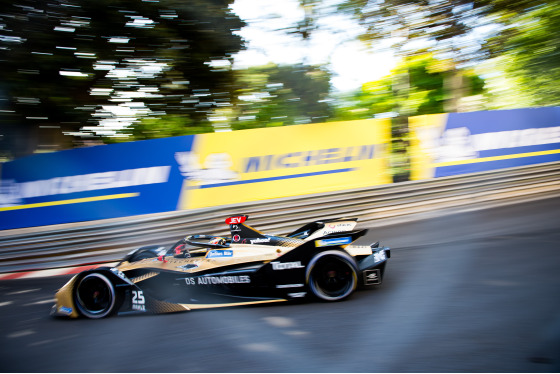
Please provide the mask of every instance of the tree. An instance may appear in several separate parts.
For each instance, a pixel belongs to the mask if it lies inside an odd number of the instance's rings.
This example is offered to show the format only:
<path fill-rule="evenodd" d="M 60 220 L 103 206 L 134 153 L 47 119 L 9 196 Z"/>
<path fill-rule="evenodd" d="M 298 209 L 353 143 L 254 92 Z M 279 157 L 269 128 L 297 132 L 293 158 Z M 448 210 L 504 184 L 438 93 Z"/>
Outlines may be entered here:
<path fill-rule="evenodd" d="M 338 9 L 350 13 L 361 23 L 367 27 L 367 31 L 361 36 L 363 40 L 372 44 L 385 42 L 403 57 L 411 56 L 426 48 L 434 52 L 436 58 L 449 60 L 446 76 L 446 102 L 445 111 L 460 111 L 459 102 L 466 88 L 461 69 L 479 62 L 488 57 L 480 47 L 487 35 L 482 30 L 486 27 L 501 35 L 508 35 L 508 29 L 502 26 L 508 24 L 519 15 L 548 4 L 546 0 L 420 0 L 386 0 L 373 2 L 366 0 L 343 0 Z M 401 77 L 396 77 L 395 94 L 406 100 L 406 74 Z"/>
<path fill-rule="evenodd" d="M 424 54 L 406 58 L 392 71 L 390 75 L 379 80 L 365 83 L 360 91 L 354 94 L 350 100 L 346 99 L 346 105 L 338 106 L 337 113 L 337 119 L 361 119 L 370 118 L 382 115 L 388 116 L 397 115 L 393 111 L 396 106 L 397 96 L 395 98 L 393 86 L 395 82 L 392 77 L 407 72 L 409 86 L 407 97 L 400 105 L 411 116 L 440 113 L 444 112 L 445 96 L 445 75 L 448 69 L 447 65 L 449 61 L 435 59 L 432 53 Z M 469 91 L 465 92 L 465 96 L 472 96 L 484 93 L 484 80 L 471 70 L 464 69 L 462 79 L 469 82 Z"/>
<path fill-rule="evenodd" d="M 512 15 L 505 20 L 504 28 L 500 34 L 488 40 L 484 47 L 489 57 L 494 57 L 494 61 L 499 63 L 512 79 L 518 80 L 518 88 L 531 96 L 534 105 L 560 105 L 560 55 L 559 45 L 560 41 L 560 3 L 549 3 L 534 7 L 530 11 L 519 14 Z"/>
<path fill-rule="evenodd" d="M 233 129 L 241 129 L 271 126 L 277 126 L 317 122 L 324 122 L 334 114 L 327 99 L 330 89 L 330 73 L 319 66 L 294 65 L 280 66 L 276 65 L 260 66 L 237 72 L 237 77 L 240 88 L 237 92 L 239 100 L 235 108 L 236 118 L 231 125 Z"/>
<path fill-rule="evenodd" d="M 440 113 L 444 112 L 445 96 L 445 75 L 448 69 L 446 65 L 449 61 L 435 59 L 433 54 L 427 53 L 406 58 L 392 71 L 390 75 L 379 80 L 365 83 L 360 91 L 354 93 L 351 97 L 340 100 L 343 104 L 337 107 L 336 120 L 351 120 L 393 116 L 398 114 L 394 112 L 397 100 L 402 100 L 398 106 L 410 116 Z M 398 182 L 408 180 L 410 173 L 410 161 L 408 153 L 408 137 L 405 131 L 406 127 L 402 126 L 394 131 L 392 140 L 390 162 L 394 182 Z M 471 70 L 462 69 L 462 79 L 469 82 L 468 86 L 470 90 L 464 94 L 469 97 L 484 93 L 484 81 Z M 405 100 L 394 95 L 394 76 L 404 75 L 408 77 L 408 88 Z"/>
<path fill-rule="evenodd" d="M 223 68 L 231 64 L 232 55 L 244 47 L 241 38 L 233 33 L 245 24 L 229 10 L 228 5 L 234 0 L 210 0 L 142 2 L 130 0 L 57 0 L 46 2 L 38 0 L 17 0 L 3 5 L 0 20 L 3 26 L 0 41 L 0 93 L 4 99 L 4 108 L 0 115 L 4 139 L 29 139 L 40 126 L 59 127 L 61 132 L 80 136 L 109 135 L 124 132 L 141 118 L 164 118 L 168 116 L 183 122 L 185 126 L 203 127 L 211 108 L 222 103 L 231 103 L 234 88 L 231 69 Z M 26 148 L 12 142 L 4 145 L 17 157 L 35 151 L 34 143 Z"/>

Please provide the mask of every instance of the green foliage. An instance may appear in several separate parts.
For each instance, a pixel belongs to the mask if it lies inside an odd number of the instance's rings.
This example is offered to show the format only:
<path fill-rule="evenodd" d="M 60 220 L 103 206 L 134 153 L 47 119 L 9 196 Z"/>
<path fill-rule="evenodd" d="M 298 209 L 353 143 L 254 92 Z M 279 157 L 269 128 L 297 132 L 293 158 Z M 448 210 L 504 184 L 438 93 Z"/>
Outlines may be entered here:
<path fill-rule="evenodd" d="M 503 33 L 489 40 L 486 45 L 486 50 L 490 56 L 502 56 L 502 66 L 508 75 L 519 82 L 519 88 L 532 96 L 534 105 L 560 105 L 560 3 L 550 3 L 535 8 L 528 12 L 510 17 Z"/>
<path fill-rule="evenodd" d="M 326 100 L 330 89 L 330 74 L 320 67 L 303 65 L 287 66 L 268 65 L 260 67 L 255 67 L 245 70 L 237 71 L 237 83 L 241 88 L 237 91 L 238 99 L 234 109 L 235 120 L 230 124 L 233 129 L 242 129 L 288 125 L 316 122 L 324 122 L 333 115 L 332 109 Z"/>
<path fill-rule="evenodd" d="M 464 66 L 475 66 L 490 56 L 510 56 L 512 62 L 507 69 L 508 74 L 524 82 L 518 89 L 531 92 L 539 98 L 534 102 L 544 105 L 556 104 L 560 85 L 558 86 L 560 57 L 558 53 L 560 20 L 558 16 L 560 3 L 543 0 L 459 0 L 441 1 L 387 0 L 375 2 L 360 0 L 343 0 L 337 9 L 351 15 L 368 29 L 360 38 L 375 47 L 381 43 L 388 43 L 399 56 L 408 57 L 423 53 L 412 45 L 422 45 L 432 51 L 437 58 L 453 59 L 452 68 L 446 76 L 445 111 L 455 111 L 460 109 L 460 99 L 481 90 L 482 81 L 472 76 L 465 78 Z M 423 101 L 416 92 L 409 94 L 403 92 L 403 87 L 399 87 L 394 93 L 399 96 L 394 110 L 402 114 L 411 115 L 399 104 L 407 98 L 415 97 Z M 479 48 L 484 41 L 480 36 L 483 26 L 497 35 L 489 41 L 484 49 Z M 429 111 L 440 102 L 436 94 L 429 105 L 420 108 L 419 112 Z M 456 79 L 462 75 L 463 80 Z"/>
<path fill-rule="evenodd" d="M 105 143 L 114 143 L 123 141 L 142 140 L 175 136 L 192 135 L 196 134 L 212 132 L 213 128 L 209 125 L 194 125 L 188 116 L 167 115 L 162 118 L 158 118 L 150 117 L 142 119 L 129 128 L 127 133 L 127 137 L 108 137 L 104 139 Z"/>
<path fill-rule="evenodd" d="M 233 74 L 228 67 L 233 55 L 243 47 L 242 39 L 235 34 L 244 24 L 228 7 L 234 0 L 192 0 L 187 2 L 176 0 L 162 0 L 155 2 L 144 2 L 132 0 L 70 0 L 66 1 L 16 0 L 10 3 L 4 2 L 0 19 L 3 35 L 0 39 L 0 94 L 4 98 L 0 121 L 2 126 L 31 137 L 38 125 L 59 125 L 62 132 L 78 132 L 103 135 L 117 132 L 139 118 L 170 116 L 174 118 L 184 118 L 183 125 L 199 127 L 208 124 L 208 115 L 214 106 L 232 102 Z M 131 112 L 129 119 L 115 113 L 115 106 L 121 112 Z M 12 149 L 17 157 L 19 150 Z M 13 138 L 9 133 L 3 138 Z M 3 145 L 14 148 L 14 144 Z"/>
<path fill-rule="evenodd" d="M 393 111 L 399 101 L 398 106 L 410 116 L 417 115 L 439 113 L 444 112 L 445 92 L 445 77 L 449 64 L 435 58 L 430 54 L 426 54 L 407 58 L 395 68 L 391 75 L 377 81 L 369 82 L 363 85 L 361 90 L 348 98 L 344 98 L 343 104 L 337 108 L 336 118 L 342 120 L 363 119 L 383 115 L 396 115 Z M 478 95 L 484 93 L 484 80 L 469 70 L 464 70 L 463 76 L 467 89 L 466 96 Z M 407 87 L 406 94 L 399 97 L 395 96 L 395 78 L 404 75 L 407 79 Z"/>
<path fill-rule="evenodd" d="M 305 19 L 282 30 L 301 36 L 301 43 L 308 42 L 335 11 L 351 15 L 366 30 L 359 38 L 377 50 L 381 44 L 389 46 L 404 61 L 387 77 L 364 85 L 357 93 L 338 97 L 336 108 L 330 96 L 330 74 L 325 66 L 260 66 L 237 72 L 231 69 L 234 54 L 243 48 L 243 41 L 236 33 L 244 24 L 228 7 L 235 0 L 170 0 L 148 1 L 126 0 L 15 0 L 4 3 L 0 15 L 0 157 L 20 156 L 35 151 L 39 126 L 58 127 L 60 133 L 103 136 L 104 142 L 119 141 L 106 135 L 127 135 L 129 140 L 210 132 L 220 126 L 241 129 L 290 125 L 304 123 L 371 118 L 382 115 L 408 116 L 458 110 L 462 98 L 471 98 L 472 108 L 497 108 L 519 105 L 560 105 L 560 3 L 543 0 L 386 0 L 382 1 L 348 0 L 332 1 L 300 0 Z M 494 33 L 481 50 L 480 26 L 490 26 Z M 486 65 L 484 80 L 472 70 Z M 496 63 L 483 65 L 481 61 L 492 57 Z M 485 80 L 493 84 L 490 94 L 485 87 Z M 218 117 L 228 119 L 221 122 L 211 122 Z M 505 78 L 496 73 L 503 70 Z"/>

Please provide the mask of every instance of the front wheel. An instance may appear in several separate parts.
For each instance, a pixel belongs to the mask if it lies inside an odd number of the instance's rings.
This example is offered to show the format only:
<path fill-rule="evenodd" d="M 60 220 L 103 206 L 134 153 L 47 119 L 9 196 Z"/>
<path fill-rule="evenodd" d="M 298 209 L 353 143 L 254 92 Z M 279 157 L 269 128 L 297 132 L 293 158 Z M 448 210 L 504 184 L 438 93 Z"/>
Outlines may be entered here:
<path fill-rule="evenodd" d="M 75 289 L 75 303 L 80 313 L 86 317 L 96 319 L 106 317 L 114 312 L 116 301 L 116 295 L 114 286 L 110 280 L 105 275 L 98 273 L 91 273 L 79 280 Z"/>
<path fill-rule="evenodd" d="M 333 250 L 317 254 L 309 263 L 307 273 L 307 283 L 310 290 L 313 295 L 318 298 L 327 301 L 337 301 L 347 298 L 357 288 L 357 268 L 352 257 L 341 251 Z"/>

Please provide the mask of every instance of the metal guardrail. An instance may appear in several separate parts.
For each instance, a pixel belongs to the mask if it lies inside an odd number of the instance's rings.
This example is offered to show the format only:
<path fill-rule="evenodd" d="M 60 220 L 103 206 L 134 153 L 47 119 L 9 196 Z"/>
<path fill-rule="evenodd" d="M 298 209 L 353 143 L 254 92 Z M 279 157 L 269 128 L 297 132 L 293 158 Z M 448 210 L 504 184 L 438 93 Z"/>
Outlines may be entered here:
<path fill-rule="evenodd" d="M 307 195 L 248 203 L 200 209 L 70 224 L 0 231 L 0 273 L 53 268 L 116 261 L 132 249 L 151 244 L 170 245 L 183 236 L 196 233 L 225 235 L 229 233 L 223 221 L 227 215 L 241 213 L 251 215 L 251 224 L 265 232 L 279 234 L 288 232 L 310 221 L 326 218 L 357 217 L 361 227 L 373 227 L 422 218 L 434 213 L 441 214 L 456 212 L 460 209 L 474 209 L 551 197 L 560 195 L 560 162 L 456 176 L 311 195 Z"/>

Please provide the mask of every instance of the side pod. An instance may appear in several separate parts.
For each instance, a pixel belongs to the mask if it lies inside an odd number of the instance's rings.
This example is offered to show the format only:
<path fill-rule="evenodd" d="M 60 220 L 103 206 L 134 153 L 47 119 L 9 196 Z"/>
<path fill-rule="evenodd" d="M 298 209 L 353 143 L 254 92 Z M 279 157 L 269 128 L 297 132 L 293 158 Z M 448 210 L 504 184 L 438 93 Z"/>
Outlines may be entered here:
<path fill-rule="evenodd" d="M 305 296 L 310 289 L 318 297 L 327 301 L 334 301 L 347 297 L 357 286 L 358 263 L 343 249 L 366 233 L 367 229 L 363 230 L 330 234 L 304 243 L 260 268 L 256 275 L 269 287 L 274 288 L 277 296 L 282 297 L 292 298 Z M 336 296 L 319 296 L 322 292 L 314 292 L 312 286 L 308 287 L 313 269 L 320 258 L 325 257 L 323 261 L 330 257 L 336 257 L 336 261 L 343 262 L 338 266 L 347 267 L 354 275 L 354 280 L 349 289 Z"/>

